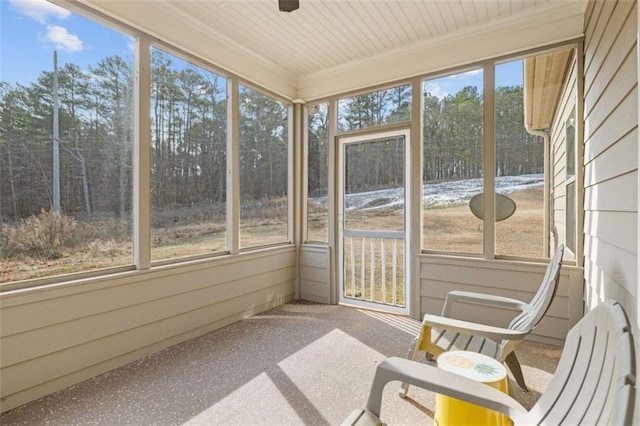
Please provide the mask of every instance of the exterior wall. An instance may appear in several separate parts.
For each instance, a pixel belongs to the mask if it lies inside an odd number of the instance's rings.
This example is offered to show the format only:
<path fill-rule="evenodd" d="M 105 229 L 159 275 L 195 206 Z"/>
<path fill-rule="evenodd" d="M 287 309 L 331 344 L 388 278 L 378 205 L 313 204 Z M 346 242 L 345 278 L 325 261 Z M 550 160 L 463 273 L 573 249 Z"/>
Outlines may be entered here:
<path fill-rule="evenodd" d="M 492 294 L 527 301 L 532 299 L 544 276 L 547 264 L 515 261 L 459 258 L 430 255 L 422 255 L 420 270 L 421 292 L 421 314 L 440 314 L 448 291 L 458 290 Z M 552 344 L 561 345 L 569 329 L 581 318 L 583 313 L 582 300 L 582 288 L 583 270 L 578 267 L 562 266 L 559 287 L 555 298 L 548 312 L 538 326 L 527 338 L 534 341 Z M 493 319 L 492 325 L 507 326 L 516 311 L 508 310 L 496 310 L 474 305 L 472 309 L 464 310 L 463 319 L 485 323 L 488 317 Z M 460 316 L 460 312 L 452 311 L 453 316 Z"/>
<path fill-rule="evenodd" d="M 638 106 L 638 71 L 637 42 L 638 20 L 637 2 L 632 0 L 592 1 L 588 4 L 585 19 L 585 98 L 584 102 L 585 220 L 584 224 L 585 242 L 585 301 L 587 309 L 591 309 L 603 300 L 611 298 L 620 302 L 625 308 L 635 335 L 637 366 L 640 350 L 637 303 L 638 291 Z M 633 424 L 640 423 L 640 411 L 636 408 Z M 640 405 L 640 394 L 636 392 L 636 407 Z"/>
<path fill-rule="evenodd" d="M 622 303 L 632 324 L 637 324 L 637 228 L 638 178 L 637 170 L 638 146 L 637 45 L 637 3 L 631 0 L 589 2 L 585 18 L 585 51 L 584 80 L 585 88 L 584 111 L 585 133 L 584 139 L 585 235 L 585 301 L 587 309 L 591 309 L 605 299 L 612 298 Z"/>
<path fill-rule="evenodd" d="M 447 292 L 454 290 L 460 290 L 500 295 L 526 301 L 531 300 L 538 288 L 546 270 L 546 264 L 517 261 L 475 259 L 419 254 L 420 270 L 420 317 L 426 313 L 440 314 Z M 555 300 L 546 316 L 527 339 L 561 346 L 569 329 L 583 317 L 583 271 L 582 267 L 563 266 L 559 287 Z M 310 246 L 302 246 L 300 258 L 300 299 L 322 303 L 330 304 L 330 286 L 329 247 Z M 473 310 L 464 312 L 465 318 L 481 322 L 486 322 L 487 317 L 493 318 L 496 325 L 507 325 L 514 315 L 514 311 L 504 310 L 498 312 L 474 305 Z"/>
<path fill-rule="evenodd" d="M 312 245 L 302 245 L 300 252 L 300 299 L 326 304 L 331 304 L 330 293 L 330 251 L 329 247 Z"/>
<path fill-rule="evenodd" d="M 294 247 L 288 246 L 206 261 L 195 262 L 112 276 L 7 292 L 0 296 L 0 373 L 1 411 L 7 410 L 128 363 L 150 354 L 292 300 L 294 293 L 296 255 Z"/>
<path fill-rule="evenodd" d="M 576 107 L 577 93 L 577 61 L 574 55 L 568 69 L 563 91 L 559 101 L 550 132 L 550 146 L 551 180 L 551 227 L 551 248 L 567 243 L 567 225 L 566 212 L 567 200 L 566 196 L 567 176 L 566 166 L 567 162 L 566 149 L 566 123 L 572 111 Z M 565 259 L 572 258 L 574 253 L 566 252 Z"/>

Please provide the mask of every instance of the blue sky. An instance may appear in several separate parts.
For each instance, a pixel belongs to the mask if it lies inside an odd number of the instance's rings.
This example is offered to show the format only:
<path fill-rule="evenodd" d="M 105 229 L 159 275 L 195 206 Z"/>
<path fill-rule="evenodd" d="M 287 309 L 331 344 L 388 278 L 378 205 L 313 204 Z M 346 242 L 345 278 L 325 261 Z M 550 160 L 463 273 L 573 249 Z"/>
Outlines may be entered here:
<path fill-rule="evenodd" d="M 95 65 L 102 59 L 111 55 L 117 55 L 127 58 L 132 58 L 132 39 L 128 36 L 42 0 L 0 0 L 0 79 L 11 84 L 19 83 L 26 86 L 35 81 L 42 71 L 51 71 L 53 67 L 53 51 L 57 49 L 59 68 L 67 62 L 73 62 L 86 71 L 89 65 Z"/>
<path fill-rule="evenodd" d="M 433 95 L 441 99 L 448 95 L 456 93 L 466 86 L 476 86 L 481 92 L 483 81 L 483 74 L 481 69 L 470 71 L 424 81 L 423 85 L 424 89 Z M 523 84 L 523 79 L 522 60 L 518 60 L 498 65 L 496 68 L 496 86 L 514 86 Z"/>

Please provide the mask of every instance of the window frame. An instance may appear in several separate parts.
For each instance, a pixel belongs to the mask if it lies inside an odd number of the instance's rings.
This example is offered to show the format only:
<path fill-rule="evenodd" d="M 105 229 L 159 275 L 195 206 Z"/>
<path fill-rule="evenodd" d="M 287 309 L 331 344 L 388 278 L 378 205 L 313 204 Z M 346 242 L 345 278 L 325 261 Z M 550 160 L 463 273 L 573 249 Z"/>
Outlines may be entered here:
<path fill-rule="evenodd" d="M 235 119 L 227 124 L 233 127 L 232 143 L 236 159 L 228 173 L 233 173 L 233 178 L 238 180 L 237 185 L 233 193 L 237 200 L 234 199 L 232 205 L 237 225 L 237 233 L 232 233 L 234 251 L 230 253 L 244 253 L 271 247 L 277 247 L 294 244 L 294 213 L 295 209 L 294 202 L 294 136 L 295 132 L 294 117 L 294 103 L 270 91 L 248 82 L 238 79 L 233 89 L 236 101 L 232 108 Z M 240 142 L 240 86 L 281 103 L 287 111 L 287 211 L 286 240 L 282 241 L 245 247 L 240 244 L 241 237 L 240 233 L 241 223 L 240 212 L 241 208 L 240 185 L 240 158 L 239 154 Z M 229 158 L 229 150 L 226 157 Z"/>
<path fill-rule="evenodd" d="M 196 57 L 157 40 L 149 40 L 149 85 L 152 81 L 151 64 L 154 49 L 173 56 L 178 59 L 200 68 L 205 71 L 216 75 L 225 79 L 225 96 L 227 100 L 227 110 L 229 107 L 229 77 L 216 71 L 214 67 Z M 229 241 L 229 221 L 226 216 L 228 213 L 228 195 L 225 198 L 226 209 L 225 220 L 225 249 L 210 253 L 201 253 L 158 259 L 153 260 L 151 244 L 148 248 L 149 252 L 149 267 L 169 265 L 189 261 L 214 258 L 230 254 Z M 151 224 L 153 219 L 151 196 L 149 193 L 149 204 L 148 223 Z M 228 109 L 226 112 L 226 120 L 227 134 L 229 131 L 229 123 L 230 115 Z M 150 131 L 148 137 L 149 145 L 148 149 L 151 154 L 152 151 L 151 132 Z M 229 168 L 228 162 L 229 154 L 228 143 L 227 142 L 226 153 L 227 163 L 225 166 L 228 171 Z M 149 89 L 149 111 L 147 115 L 151 115 L 151 92 Z M 151 175 L 152 168 L 151 163 L 151 158 L 149 158 L 149 175 Z M 149 225 L 149 238 L 151 238 L 153 231 L 151 225 Z M 149 188 L 153 188 L 153 182 L 150 177 L 149 184 Z M 224 173 L 229 180 L 228 173 Z M 228 133 L 225 139 L 229 139 Z"/>
<path fill-rule="evenodd" d="M 566 158 L 565 165 L 565 198 L 566 202 L 565 206 L 565 222 L 566 226 L 565 239 L 565 246 L 569 255 L 573 258 L 576 258 L 577 244 L 577 189 L 577 178 L 576 180 L 578 158 L 577 151 L 578 142 L 577 139 L 577 128 L 576 105 L 573 105 L 567 119 L 564 124 L 565 129 L 565 154 Z M 573 138 L 571 142 L 573 146 L 573 158 L 569 158 L 569 151 L 568 147 L 570 142 L 569 135 L 569 128 L 573 127 Z M 569 206 L 573 206 L 573 220 L 571 220 L 569 215 L 570 211 Z M 569 200 L 570 187 L 572 187 L 573 195 L 573 200 Z M 569 174 L 569 165 L 573 163 L 573 174 Z M 569 241 L 569 236 L 572 236 L 572 241 Z M 573 224 L 571 231 L 569 225 Z"/>
<path fill-rule="evenodd" d="M 329 204 L 330 193 L 332 192 L 329 180 L 330 174 L 330 152 L 331 148 L 330 121 L 330 101 L 320 101 L 303 105 L 303 139 L 302 143 L 303 149 L 303 155 L 302 159 L 303 165 L 303 179 L 302 210 L 302 215 L 301 222 L 303 223 L 301 240 L 303 244 L 310 245 L 320 245 L 324 246 L 329 245 L 329 219 L 330 209 Z M 309 145 L 309 118 L 310 110 L 323 104 L 327 104 L 327 133 L 326 137 L 327 149 L 326 155 L 327 163 L 326 173 L 327 177 L 327 227 L 326 231 L 327 237 L 325 241 L 321 241 L 313 239 L 309 239 L 308 225 L 309 225 L 308 215 L 309 197 Z"/>
<path fill-rule="evenodd" d="M 87 279 L 109 279 L 117 274 L 149 270 L 170 265 L 182 265 L 195 261 L 212 261 L 245 252 L 252 252 L 271 247 L 280 247 L 293 244 L 294 206 L 294 113 L 293 101 L 244 79 L 238 75 L 218 67 L 204 59 L 183 50 L 178 47 L 154 37 L 141 30 L 79 3 L 61 5 L 66 10 L 131 37 L 134 45 L 133 66 L 136 76 L 133 93 L 133 122 L 134 140 L 132 149 L 133 173 L 132 183 L 133 196 L 131 241 L 133 245 L 131 264 L 92 270 L 0 283 L 0 292 Z M 150 133 L 151 77 L 151 48 L 156 48 L 226 79 L 227 83 L 227 195 L 226 199 L 227 209 L 226 227 L 227 241 L 227 250 L 151 261 L 151 137 Z M 238 187 L 233 182 L 239 178 L 239 168 L 233 165 L 234 151 L 238 146 L 238 113 L 237 92 L 239 84 L 281 102 L 287 110 L 287 240 L 280 243 L 248 247 L 239 251 L 239 221 L 233 216 L 239 216 L 239 203 L 234 200 Z M 229 89 L 236 89 L 235 95 Z"/>
<path fill-rule="evenodd" d="M 411 124 L 414 116 L 413 105 L 413 86 L 411 80 L 401 80 L 401 81 L 393 83 L 371 87 L 367 89 L 344 93 L 337 95 L 335 101 L 336 118 L 335 129 L 335 133 L 340 136 L 353 134 L 357 134 L 368 129 L 384 129 L 390 126 L 399 126 Z M 340 102 L 352 98 L 359 96 L 368 95 L 398 88 L 407 86 L 411 92 L 411 101 L 409 104 L 409 120 L 404 120 L 396 121 L 389 123 L 378 123 L 358 128 L 342 130 L 340 128 Z"/>
<path fill-rule="evenodd" d="M 492 139 L 491 145 L 487 145 L 487 135 L 488 127 L 492 122 L 492 117 L 488 117 L 486 103 L 493 102 L 493 95 L 487 97 L 487 72 L 493 73 L 493 68 L 489 69 L 488 62 L 483 62 L 443 71 L 437 74 L 427 76 L 420 79 L 420 99 L 424 101 L 425 89 L 425 83 L 430 81 L 453 77 L 476 71 L 482 71 L 482 86 L 478 93 L 482 95 L 482 117 L 481 122 L 483 135 L 482 140 L 483 145 L 481 157 L 483 166 L 488 161 L 494 161 L 495 153 L 495 143 Z M 479 252 L 471 252 L 442 250 L 431 248 L 424 248 L 427 243 L 424 231 L 424 223 L 421 224 L 421 252 L 425 254 L 431 254 L 451 256 L 459 256 L 471 258 L 485 258 L 487 250 L 486 244 L 491 242 L 487 241 L 486 234 L 483 234 Z M 490 219 L 494 217 L 493 194 L 487 194 L 486 187 L 491 187 L 495 185 L 490 181 L 495 180 L 494 172 L 492 167 L 491 173 L 483 173 L 483 181 L 482 190 L 484 194 L 489 195 L 484 197 L 484 208 L 485 216 L 482 222 L 483 229 L 494 227 L 494 222 Z M 421 102 L 420 120 L 420 146 L 424 149 L 424 102 Z M 424 150 L 420 157 L 420 184 L 424 185 Z M 420 203 L 421 209 L 420 216 L 424 222 L 424 205 Z M 490 228 L 489 232 L 493 232 Z"/>
<path fill-rule="evenodd" d="M 228 243 L 226 252 L 201 255 L 151 262 L 150 255 L 150 216 L 149 171 L 150 142 L 148 126 L 150 98 L 149 94 L 150 48 L 154 46 L 227 79 L 228 88 L 241 84 L 279 100 L 288 107 L 288 205 L 287 242 L 274 244 L 278 246 L 292 244 L 294 222 L 302 221 L 302 229 L 306 230 L 306 214 L 292 220 L 294 199 L 293 177 L 294 169 L 294 140 L 293 105 L 292 101 L 243 79 L 239 76 L 216 66 L 199 57 L 158 39 L 147 33 L 79 3 L 64 4 L 65 9 L 132 37 L 136 45 L 134 63 L 138 76 L 134 96 L 134 189 L 133 228 L 132 237 L 134 248 L 132 264 L 118 267 L 17 281 L 0 283 L 0 291 L 4 291 L 94 277 L 107 278 L 117 273 L 148 269 L 168 264 L 181 264 L 194 260 L 211 260 L 225 256 L 238 254 L 238 222 L 227 214 L 227 226 Z M 468 64 L 376 86 L 342 93 L 341 98 L 408 84 L 412 86 L 411 121 L 396 123 L 390 127 L 409 123 L 414 126 L 421 121 L 421 113 L 415 109 L 420 102 L 415 93 L 416 79 L 429 79 L 507 60 L 569 48 L 575 49 L 581 58 L 582 42 L 578 39 L 549 45 L 519 53 Z M 233 131 L 227 131 L 227 173 L 232 173 L 226 188 L 233 188 L 233 180 L 238 177 L 238 169 L 229 161 L 234 159 L 231 147 L 237 147 L 237 114 L 238 104 L 232 101 L 233 95 L 226 90 L 229 99 L 228 116 L 236 116 L 228 124 Z M 329 102 L 329 142 L 332 149 L 337 129 L 337 107 L 338 97 L 334 96 L 310 100 L 310 102 Z M 581 157 L 580 147 L 583 123 L 576 120 L 576 156 Z M 227 197 L 227 212 L 232 211 L 234 215 L 239 214 L 239 206 L 228 192 Z M 332 201 L 329 205 L 329 246 L 332 239 L 334 224 Z M 578 82 L 577 95 L 577 114 L 582 111 L 583 88 Z M 576 193 L 579 201 L 583 190 L 578 184 L 581 180 L 581 171 L 576 169 Z M 576 215 L 576 228 L 580 229 L 583 216 L 578 208 Z M 329 168 L 329 194 L 333 189 L 332 164 Z M 448 254 L 442 252 L 425 250 L 420 245 L 418 253 Z M 355 130 L 339 133 L 342 137 L 360 131 Z M 251 251 L 265 248 L 265 246 L 255 246 L 244 250 Z M 583 64 L 578 60 L 578 74 L 583 73 Z M 487 257 L 492 259 L 496 258 L 494 249 Z M 307 205 L 305 188 L 302 205 Z M 380 131 L 386 129 L 385 125 L 374 127 Z M 577 240 L 577 252 L 581 251 L 581 243 Z M 306 175 L 302 187 L 307 186 Z M 330 164 L 334 154 L 330 154 L 329 159 Z M 459 257 L 460 253 L 448 253 Z M 500 255 L 499 259 L 511 259 Z M 414 205 L 414 210 L 422 208 Z M 306 122 L 305 114 L 302 122 Z"/>
<path fill-rule="evenodd" d="M 488 156 L 492 165 L 495 160 L 495 126 L 494 105 L 495 65 L 520 59 L 571 49 L 579 59 L 584 46 L 580 39 L 573 39 L 487 59 L 418 75 L 409 80 L 405 79 L 328 96 L 308 100 L 308 106 L 324 102 L 329 102 L 329 131 L 331 148 L 334 149 L 336 136 L 344 137 L 366 132 L 369 128 L 338 132 L 337 125 L 338 114 L 337 112 L 338 100 L 387 88 L 391 88 L 413 83 L 411 125 L 420 137 L 412 137 L 412 143 L 419 143 L 422 153 L 422 96 L 416 96 L 416 88 L 422 88 L 425 81 L 482 68 L 484 75 L 483 87 L 484 105 L 491 114 L 484 114 L 485 164 Z M 484 188 L 491 188 L 490 195 L 485 197 L 485 217 L 484 224 L 485 234 L 490 236 L 483 238 L 483 254 L 463 253 L 425 249 L 422 235 L 417 239 L 416 254 L 443 256 L 448 257 L 484 258 L 490 260 L 521 261 L 540 263 L 547 263 L 549 256 L 540 258 L 508 255 L 496 255 L 495 250 L 495 223 L 489 219 L 494 217 L 495 171 L 484 176 Z M 331 164 L 332 158 L 330 155 L 329 222 L 329 247 L 333 246 L 335 238 L 335 206 L 331 203 L 335 195 L 334 169 Z M 582 134 L 583 123 L 576 119 L 576 158 L 581 157 L 580 138 Z M 544 223 L 547 227 L 550 223 L 551 203 L 546 203 L 544 210 Z M 411 214 L 421 219 L 423 211 L 422 203 L 416 202 Z M 581 103 L 580 96 L 584 93 L 579 78 L 576 89 L 576 109 Z M 379 131 L 391 129 L 406 123 L 394 123 L 370 128 Z M 421 181 L 412 185 L 413 198 L 417 201 L 416 195 L 421 193 Z M 576 229 L 580 229 L 583 219 L 580 210 L 576 210 Z M 550 159 L 545 156 L 545 170 L 551 171 Z M 302 218 L 302 229 L 306 231 L 307 219 L 306 212 Z M 576 187 L 576 195 L 580 199 L 583 188 Z M 579 75 L 582 71 L 582 63 L 578 60 L 577 71 Z M 305 191 L 302 205 L 306 206 L 308 195 Z M 422 154 L 419 160 L 420 176 L 422 173 Z M 303 185 L 306 189 L 308 176 L 305 174 Z M 551 240 L 551 235 L 544 235 L 545 242 Z M 306 126 L 308 117 L 305 113 L 303 118 Z M 578 264 L 569 258 L 567 264 Z M 303 239 L 303 244 L 316 244 Z M 420 221 L 420 234 L 422 234 L 422 221 Z M 305 173 L 307 165 L 305 157 L 304 164 Z M 577 176 L 577 182 L 581 182 L 581 177 Z M 577 168 L 576 175 L 581 172 Z M 545 146 L 546 154 L 549 147 Z M 306 145 L 306 130 L 304 136 Z M 544 185 L 548 185 L 547 178 Z M 577 251 L 582 251 L 578 246 Z"/>

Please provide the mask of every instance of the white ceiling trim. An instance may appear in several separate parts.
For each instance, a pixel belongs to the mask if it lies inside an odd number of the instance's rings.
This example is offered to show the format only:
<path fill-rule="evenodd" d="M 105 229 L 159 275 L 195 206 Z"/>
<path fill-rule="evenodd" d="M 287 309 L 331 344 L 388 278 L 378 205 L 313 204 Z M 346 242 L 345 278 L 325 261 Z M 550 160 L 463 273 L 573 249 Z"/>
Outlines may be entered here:
<path fill-rule="evenodd" d="M 436 46 L 444 44 L 452 44 L 458 41 L 466 41 L 471 36 L 476 37 L 502 30 L 506 27 L 528 26 L 545 23 L 550 19 L 554 20 L 568 16 L 581 15 L 585 12 L 578 2 L 569 3 L 548 3 L 533 10 L 529 9 L 514 15 L 497 18 L 471 26 L 467 26 L 457 31 L 444 34 L 440 36 L 436 36 L 428 40 L 408 45 L 359 60 L 354 61 L 329 69 L 303 75 L 302 78 L 317 78 L 325 75 L 329 76 L 342 73 L 352 67 L 363 65 L 368 63 L 373 64 L 394 57 L 421 50 L 430 46 Z"/>
<path fill-rule="evenodd" d="M 463 25 L 468 19 L 464 16 L 458 16 L 459 22 L 449 23 L 462 29 L 432 39 L 407 45 L 365 58 L 343 63 L 331 68 L 307 74 L 299 75 L 276 62 L 264 52 L 256 52 L 202 22 L 179 7 L 165 1 L 117 0 L 49 0 L 73 9 L 92 9 L 186 52 L 228 74 L 237 76 L 255 85 L 263 87 L 284 98 L 312 100 L 445 69 L 581 36 L 586 1 L 555 1 L 525 9 L 503 18 L 494 17 L 483 23 L 470 26 Z M 212 6 L 221 7 L 224 3 L 211 2 Z M 490 2 L 486 5 L 494 5 L 498 14 L 498 6 Z M 306 7 L 315 7 L 311 1 Z M 355 22 L 353 30 L 357 31 L 358 26 Z M 449 13 L 449 21 L 455 18 Z M 381 13 L 376 9 L 370 13 Z"/>
<path fill-rule="evenodd" d="M 465 28 L 459 31 L 401 48 L 318 72 L 301 76 L 298 83 L 298 97 L 307 101 L 416 76 L 484 60 L 550 44 L 577 38 L 583 36 L 584 4 L 580 2 L 554 3 L 532 10 L 526 10 L 515 15 Z"/>
<path fill-rule="evenodd" d="M 279 95 L 289 99 L 297 98 L 297 76 L 288 70 L 229 39 L 205 26 L 180 10 L 165 2 L 73 0 L 53 0 L 58 3 L 73 10 L 74 3 L 79 3 L 104 14 L 168 44 L 177 47 L 228 74 L 235 75 L 257 85 L 262 86 Z"/>
<path fill-rule="evenodd" d="M 265 64 L 269 67 L 279 72 L 289 73 L 290 71 L 262 55 L 248 48 L 198 20 L 186 13 L 181 9 L 166 1 L 153 3 L 155 7 L 165 8 L 167 13 L 171 16 L 178 18 L 190 27 L 196 27 L 219 42 L 231 46 L 239 52 Z M 218 4 L 217 9 L 223 6 Z"/>

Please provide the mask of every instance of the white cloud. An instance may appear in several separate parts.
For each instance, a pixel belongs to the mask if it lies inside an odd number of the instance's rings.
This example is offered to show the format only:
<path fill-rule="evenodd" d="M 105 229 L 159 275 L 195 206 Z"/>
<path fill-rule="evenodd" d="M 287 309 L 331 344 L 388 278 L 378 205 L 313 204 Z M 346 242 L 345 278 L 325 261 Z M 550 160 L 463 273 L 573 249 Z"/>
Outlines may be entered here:
<path fill-rule="evenodd" d="M 9 0 L 9 3 L 13 9 L 22 14 L 31 18 L 40 23 L 46 23 L 50 17 L 61 19 L 66 19 L 71 16 L 71 12 L 59 6 L 52 4 L 45 0 Z"/>
<path fill-rule="evenodd" d="M 66 28 L 54 25 L 48 25 L 46 33 L 44 36 L 40 35 L 40 41 L 52 45 L 58 49 L 69 52 L 79 52 L 84 50 L 84 46 L 82 40 L 77 36 L 68 32 Z"/>
<path fill-rule="evenodd" d="M 475 76 L 480 74 L 484 71 L 481 67 L 480 69 L 477 69 L 457 74 L 449 76 L 450 79 L 454 79 L 458 80 L 467 78 L 468 77 Z"/>
<path fill-rule="evenodd" d="M 463 73 L 463 75 L 467 75 L 472 76 L 481 74 L 483 71 L 483 69 L 474 69 L 476 70 L 472 70 L 465 73 Z"/>
<path fill-rule="evenodd" d="M 441 85 L 437 83 L 426 83 L 424 89 L 425 92 L 429 92 L 433 96 L 438 97 L 436 98 L 442 99 L 448 95 L 450 94 L 447 91 L 443 89 Z"/>

